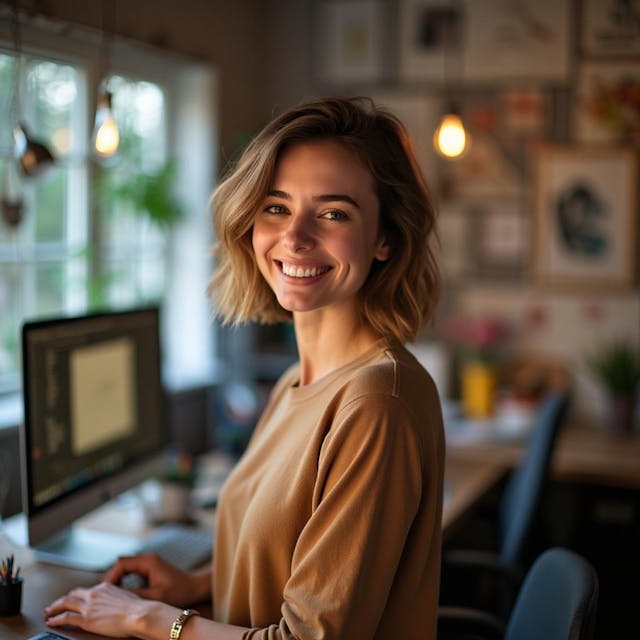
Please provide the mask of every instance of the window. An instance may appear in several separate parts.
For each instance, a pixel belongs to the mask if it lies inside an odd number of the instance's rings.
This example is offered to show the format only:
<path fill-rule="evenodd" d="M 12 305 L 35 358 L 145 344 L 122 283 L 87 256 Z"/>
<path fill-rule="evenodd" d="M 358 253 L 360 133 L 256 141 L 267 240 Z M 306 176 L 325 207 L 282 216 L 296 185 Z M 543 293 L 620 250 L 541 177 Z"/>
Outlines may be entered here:
<path fill-rule="evenodd" d="M 115 161 L 98 163 L 89 150 L 98 75 L 95 66 L 98 43 L 96 35 L 79 31 L 61 36 L 44 28 L 25 27 L 20 61 L 6 42 L 0 52 L 0 171 L 2 214 L 0 232 L 0 396 L 20 389 L 20 327 L 23 319 L 156 302 L 163 308 L 163 340 L 169 376 L 176 382 L 212 376 L 213 336 L 205 292 L 209 269 L 210 224 L 208 218 L 208 198 L 213 186 L 215 146 L 214 73 L 204 66 L 154 51 L 114 43 L 109 87 L 113 94 L 113 110 L 120 130 L 121 146 Z M 29 136 L 45 143 L 56 155 L 56 165 L 41 176 L 21 176 L 12 157 L 13 141 L 9 124 L 14 122 L 14 87 L 19 88 L 18 120 L 25 123 Z M 22 205 L 21 220 L 8 222 L 15 210 L 8 206 L 18 200 Z"/>

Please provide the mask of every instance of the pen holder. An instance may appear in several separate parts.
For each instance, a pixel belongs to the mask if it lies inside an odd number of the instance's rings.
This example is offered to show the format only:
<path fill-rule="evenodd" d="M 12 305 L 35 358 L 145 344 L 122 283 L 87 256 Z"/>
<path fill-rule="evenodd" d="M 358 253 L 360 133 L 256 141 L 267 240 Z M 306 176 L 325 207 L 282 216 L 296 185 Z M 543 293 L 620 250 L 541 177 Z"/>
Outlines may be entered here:
<path fill-rule="evenodd" d="M 10 616 L 19 614 L 21 609 L 22 587 L 23 581 L 20 577 L 16 582 L 0 583 L 0 616 Z"/>

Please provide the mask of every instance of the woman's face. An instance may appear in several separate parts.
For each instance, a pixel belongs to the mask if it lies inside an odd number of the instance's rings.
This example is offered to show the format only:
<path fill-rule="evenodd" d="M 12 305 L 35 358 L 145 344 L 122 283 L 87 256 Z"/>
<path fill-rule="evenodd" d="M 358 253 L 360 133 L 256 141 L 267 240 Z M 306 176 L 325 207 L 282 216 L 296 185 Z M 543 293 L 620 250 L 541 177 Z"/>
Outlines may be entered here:
<path fill-rule="evenodd" d="M 278 161 L 272 187 L 256 213 L 253 230 L 252 241 L 258 267 L 284 309 L 294 312 L 305 312 L 328 307 L 332 307 L 354 311 L 358 308 L 359 292 L 368 276 L 373 259 L 387 260 L 389 249 L 379 229 L 379 205 L 373 178 L 355 154 L 334 139 L 298 144 L 285 150 Z"/>

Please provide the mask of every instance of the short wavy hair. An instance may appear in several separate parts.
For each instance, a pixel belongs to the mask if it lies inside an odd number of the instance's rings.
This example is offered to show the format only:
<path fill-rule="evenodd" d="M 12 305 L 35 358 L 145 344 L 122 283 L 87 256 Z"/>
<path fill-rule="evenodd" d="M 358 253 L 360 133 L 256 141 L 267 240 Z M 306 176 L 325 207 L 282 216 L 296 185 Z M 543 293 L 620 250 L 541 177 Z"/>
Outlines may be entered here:
<path fill-rule="evenodd" d="M 356 154 L 372 174 L 379 203 L 381 227 L 391 248 L 390 257 L 385 261 L 374 261 L 361 293 L 363 318 L 382 335 L 392 334 L 402 342 L 414 340 L 418 332 L 434 313 L 439 291 L 439 273 L 434 253 L 436 211 L 424 178 L 418 166 L 405 128 L 394 115 L 379 107 L 369 98 L 330 98 L 312 101 L 290 109 L 270 122 L 250 143 L 235 166 L 213 193 L 212 202 L 217 243 L 214 248 L 216 268 L 208 288 L 214 302 L 214 313 L 226 323 L 254 322 L 269 324 L 291 319 L 291 313 L 282 308 L 258 268 L 252 245 L 252 228 L 257 211 L 272 186 L 278 160 L 284 150 L 296 144 L 329 139 L 337 141 Z"/>

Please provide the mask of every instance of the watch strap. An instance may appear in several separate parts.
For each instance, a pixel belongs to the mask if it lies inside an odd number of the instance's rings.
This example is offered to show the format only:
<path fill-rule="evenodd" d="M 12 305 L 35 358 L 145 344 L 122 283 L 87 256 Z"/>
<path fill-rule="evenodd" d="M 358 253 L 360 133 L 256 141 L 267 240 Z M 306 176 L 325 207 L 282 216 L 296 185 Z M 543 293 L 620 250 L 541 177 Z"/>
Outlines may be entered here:
<path fill-rule="evenodd" d="M 179 640 L 184 626 L 191 617 L 196 615 L 200 615 L 198 611 L 194 609 L 184 609 L 181 613 L 173 622 L 171 627 L 169 636 L 169 640 Z"/>

